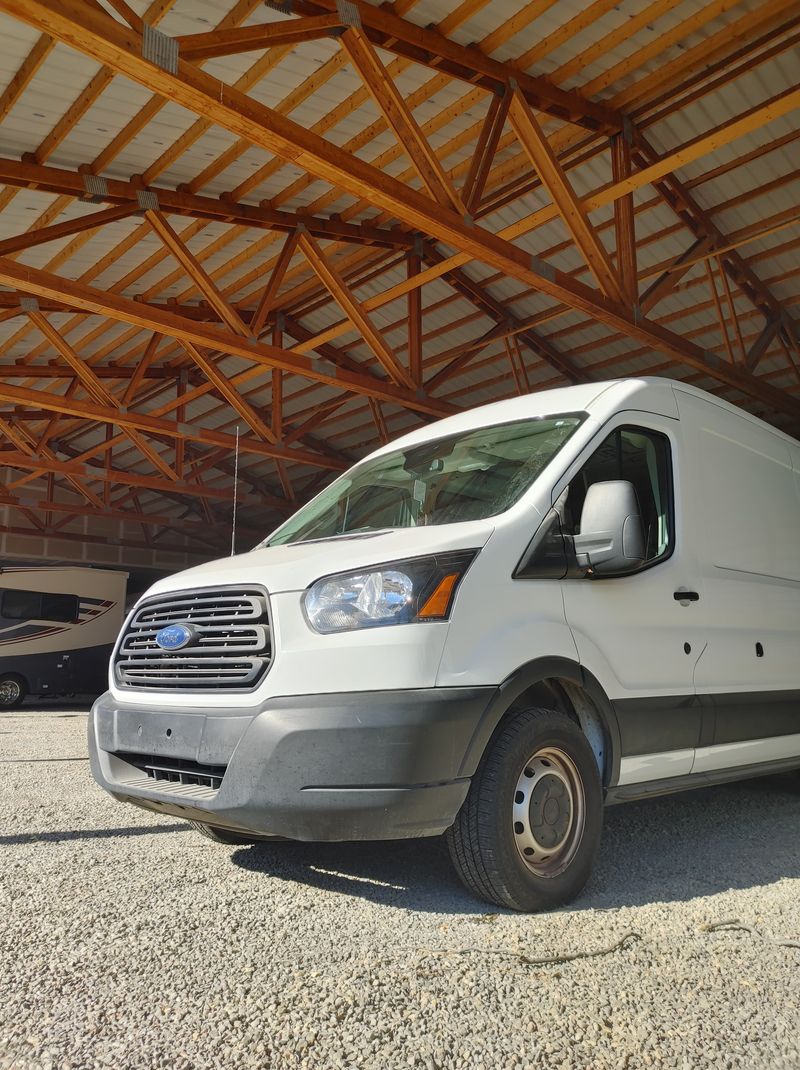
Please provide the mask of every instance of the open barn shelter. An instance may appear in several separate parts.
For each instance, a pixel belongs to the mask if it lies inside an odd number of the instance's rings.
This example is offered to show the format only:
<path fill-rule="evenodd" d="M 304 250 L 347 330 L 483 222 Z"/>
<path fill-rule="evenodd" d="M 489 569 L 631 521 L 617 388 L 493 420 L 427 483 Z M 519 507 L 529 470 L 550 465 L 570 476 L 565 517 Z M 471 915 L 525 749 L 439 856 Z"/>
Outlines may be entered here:
<path fill-rule="evenodd" d="M 561 385 L 626 376 L 665 375 L 693 382 L 797 435 L 800 424 L 799 260 L 800 8 L 796 0 L 399 0 L 378 6 L 359 0 L 152 0 L 0 0 L 0 523 L 0 554 L 172 569 L 229 551 L 236 474 L 239 549 L 249 546 L 368 450 L 422 424 L 494 399 Z"/>

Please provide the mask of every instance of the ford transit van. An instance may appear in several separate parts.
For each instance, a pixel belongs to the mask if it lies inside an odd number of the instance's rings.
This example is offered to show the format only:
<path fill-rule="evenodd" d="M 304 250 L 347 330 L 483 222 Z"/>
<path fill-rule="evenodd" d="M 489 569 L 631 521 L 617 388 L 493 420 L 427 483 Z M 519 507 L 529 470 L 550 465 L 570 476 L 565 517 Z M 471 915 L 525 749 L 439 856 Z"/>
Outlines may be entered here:
<path fill-rule="evenodd" d="M 571 899 L 584 886 L 599 846 L 603 805 L 800 766 L 800 444 L 756 418 L 691 386 L 659 378 L 582 385 L 533 394 L 459 413 L 383 447 L 342 475 L 252 551 L 162 579 L 137 603 L 124 624 L 112 657 L 108 692 L 95 703 L 90 720 L 91 763 L 95 779 L 117 799 L 186 819 L 223 844 L 272 838 L 335 841 L 446 835 L 454 865 L 468 888 L 489 901 L 520 910 L 545 909 Z"/>

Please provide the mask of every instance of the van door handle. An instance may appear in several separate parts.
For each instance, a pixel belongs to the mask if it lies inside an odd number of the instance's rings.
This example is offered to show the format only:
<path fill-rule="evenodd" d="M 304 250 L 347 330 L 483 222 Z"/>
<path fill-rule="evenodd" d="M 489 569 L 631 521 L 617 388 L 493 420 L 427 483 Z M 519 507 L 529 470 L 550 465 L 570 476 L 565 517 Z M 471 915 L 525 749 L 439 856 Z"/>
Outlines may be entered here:
<path fill-rule="evenodd" d="M 698 592 L 685 590 L 676 590 L 673 595 L 674 600 L 686 605 L 691 602 L 695 602 L 699 601 L 700 596 Z"/>

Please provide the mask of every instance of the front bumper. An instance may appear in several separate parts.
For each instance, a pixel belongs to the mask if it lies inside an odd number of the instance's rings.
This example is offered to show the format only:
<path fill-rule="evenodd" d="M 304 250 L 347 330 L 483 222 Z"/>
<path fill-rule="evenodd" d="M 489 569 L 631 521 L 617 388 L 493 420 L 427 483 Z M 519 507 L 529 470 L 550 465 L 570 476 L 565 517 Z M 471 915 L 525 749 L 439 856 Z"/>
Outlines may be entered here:
<path fill-rule="evenodd" d="M 225 828 L 301 840 L 335 841 L 402 838 L 440 834 L 451 825 L 468 791 L 472 769 L 465 765 L 470 744 L 496 691 L 492 687 L 367 692 L 270 698 L 255 710 L 144 706 L 118 702 L 108 693 L 95 702 L 89 724 L 91 770 L 99 784 L 116 798 L 160 812 Z M 155 780 L 141 770 L 141 755 L 157 757 L 162 765 L 216 769 L 223 777 L 212 786 Z"/>

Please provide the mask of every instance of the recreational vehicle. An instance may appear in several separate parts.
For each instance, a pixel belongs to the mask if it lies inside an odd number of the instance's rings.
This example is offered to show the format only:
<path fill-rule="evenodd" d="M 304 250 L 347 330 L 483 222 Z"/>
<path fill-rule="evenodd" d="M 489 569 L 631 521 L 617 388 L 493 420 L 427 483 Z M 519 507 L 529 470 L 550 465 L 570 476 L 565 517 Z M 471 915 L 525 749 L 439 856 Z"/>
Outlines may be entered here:
<path fill-rule="evenodd" d="M 0 708 L 14 708 L 28 695 L 97 694 L 104 689 L 114 639 L 123 619 L 127 576 L 124 572 L 78 567 L 8 567 L 0 569 Z"/>
<path fill-rule="evenodd" d="M 211 838 L 230 845 L 270 837 L 335 841 L 447 834 L 452 860 L 467 886 L 490 901 L 525 911 L 550 907 L 574 897 L 586 882 L 600 839 L 603 805 L 800 766 L 800 443 L 732 405 L 681 382 L 648 378 L 581 385 L 524 396 L 460 413 L 387 444 L 332 483 L 252 551 L 160 580 L 132 609 L 113 653 L 108 692 L 95 703 L 89 728 L 94 777 L 118 799 L 189 820 Z"/>

